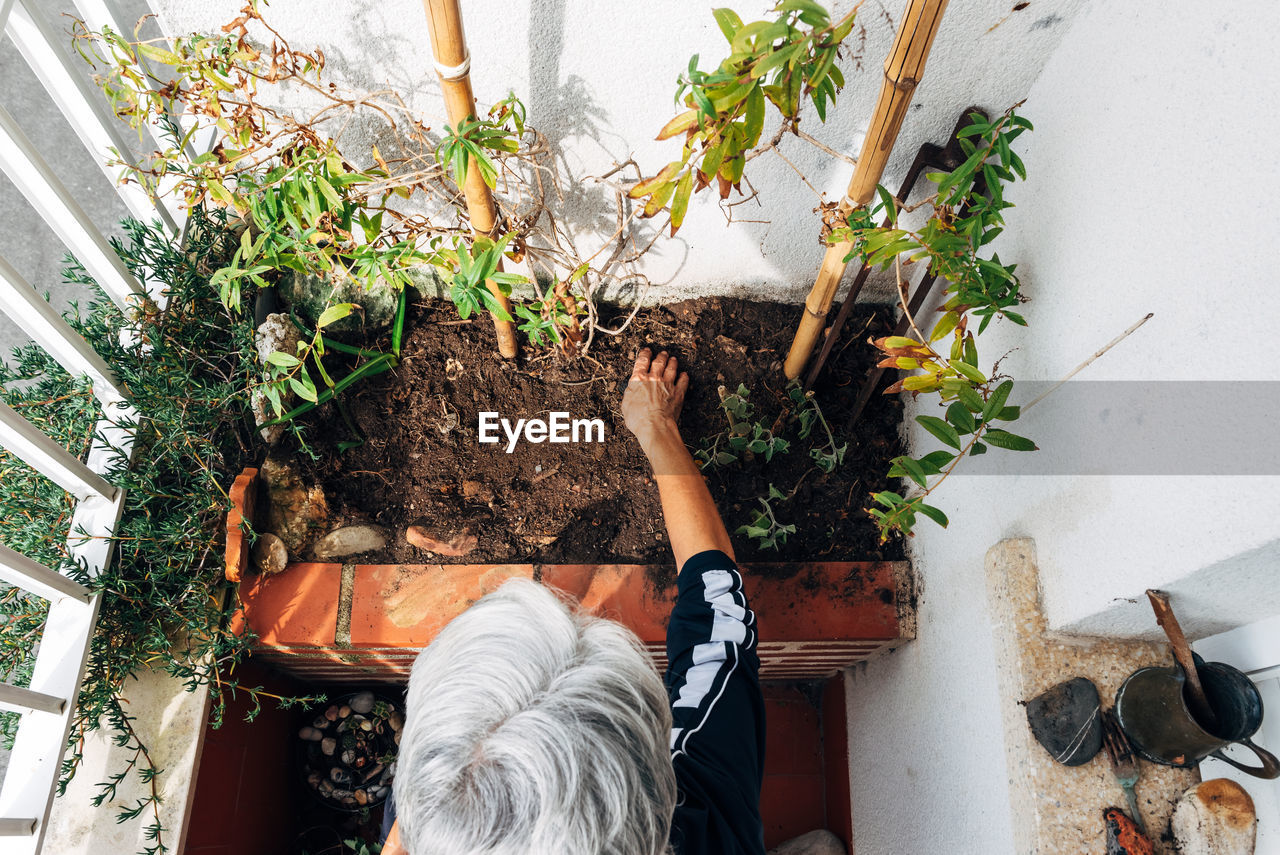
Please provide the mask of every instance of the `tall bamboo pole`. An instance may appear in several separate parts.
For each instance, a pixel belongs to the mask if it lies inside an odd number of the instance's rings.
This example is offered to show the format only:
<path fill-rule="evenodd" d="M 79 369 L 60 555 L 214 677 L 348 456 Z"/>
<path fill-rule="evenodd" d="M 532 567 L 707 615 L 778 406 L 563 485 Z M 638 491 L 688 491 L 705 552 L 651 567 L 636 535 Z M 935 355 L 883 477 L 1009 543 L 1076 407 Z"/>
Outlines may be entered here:
<path fill-rule="evenodd" d="M 470 55 L 466 45 L 459 0 L 423 0 L 428 19 L 432 51 L 449 122 L 455 126 L 460 122 L 475 118 L 475 99 L 470 80 Z M 491 191 L 483 179 L 475 159 L 470 158 L 463 190 L 469 217 L 475 234 L 496 238 L 496 209 Z M 494 317 L 499 351 L 504 358 L 514 358 L 518 352 L 514 323 Z M 509 300 L 494 281 L 488 280 L 486 285 L 507 314 L 511 314 Z"/>
<path fill-rule="evenodd" d="M 837 206 L 841 218 L 871 202 L 917 85 L 921 77 L 948 0 L 910 0 L 885 63 L 884 79 L 872 119 L 846 195 Z M 823 327 L 846 266 L 844 259 L 854 247 L 852 243 L 842 242 L 828 247 L 813 287 L 805 300 L 804 312 L 784 365 L 785 376 L 791 380 L 799 376 L 810 356 Z"/>

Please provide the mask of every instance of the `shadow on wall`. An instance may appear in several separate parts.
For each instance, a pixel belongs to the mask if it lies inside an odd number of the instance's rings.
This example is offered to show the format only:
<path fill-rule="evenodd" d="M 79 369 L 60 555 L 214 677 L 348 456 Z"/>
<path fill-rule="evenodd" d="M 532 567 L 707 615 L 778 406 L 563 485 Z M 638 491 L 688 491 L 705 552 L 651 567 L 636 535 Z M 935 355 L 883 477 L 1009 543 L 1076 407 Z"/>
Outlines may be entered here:
<path fill-rule="evenodd" d="M 566 0 L 546 0 L 530 7 L 528 46 L 529 67 L 527 104 L 530 123 L 546 137 L 555 169 L 561 176 L 562 197 L 555 200 L 557 217 L 572 233 L 594 243 L 620 229 L 619 207 L 624 217 L 630 213 L 632 203 L 618 192 L 582 173 L 565 155 L 565 145 L 575 146 L 589 139 L 617 163 L 624 163 L 629 157 L 626 138 L 611 129 L 609 113 L 595 102 L 587 80 L 571 73 L 561 84 L 561 58 L 564 52 Z M 627 225 L 625 234 L 619 236 L 619 243 L 630 240 L 640 248 L 653 243 L 661 220 L 636 220 Z M 623 280 L 599 296 L 606 300 L 625 302 L 644 296 L 638 283 Z M 659 257 L 675 243 L 688 257 L 688 246 L 683 240 L 654 242 L 652 252 Z M 612 178 L 636 177 L 634 170 L 623 170 Z M 672 279 L 683 266 L 684 258 L 672 268 Z"/>

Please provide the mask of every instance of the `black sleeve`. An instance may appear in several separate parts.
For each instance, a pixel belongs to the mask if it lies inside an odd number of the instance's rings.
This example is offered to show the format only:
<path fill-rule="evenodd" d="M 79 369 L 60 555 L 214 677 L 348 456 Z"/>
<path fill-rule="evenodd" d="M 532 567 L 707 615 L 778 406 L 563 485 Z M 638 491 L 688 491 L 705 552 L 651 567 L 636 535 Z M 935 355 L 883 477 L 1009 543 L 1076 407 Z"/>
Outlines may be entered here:
<path fill-rule="evenodd" d="M 670 746 L 679 789 L 671 836 L 677 855 L 763 855 L 764 849 L 759 803 L 765 750 L 764 705 L 760 687 L 755 616 L 749 608 L 736 565 L 724 553 L 714 549 L 691 557 L 679 573 L 677 599 L 667 632 L 668 671 L 666 679 L 674 720 Z"/>

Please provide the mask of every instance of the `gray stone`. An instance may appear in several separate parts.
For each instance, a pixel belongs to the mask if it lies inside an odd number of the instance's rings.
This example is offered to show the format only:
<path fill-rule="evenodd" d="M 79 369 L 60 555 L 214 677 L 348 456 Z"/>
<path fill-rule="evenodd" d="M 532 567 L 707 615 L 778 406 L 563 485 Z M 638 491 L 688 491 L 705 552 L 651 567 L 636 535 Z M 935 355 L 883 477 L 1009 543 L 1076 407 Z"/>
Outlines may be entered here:
<path fill-rule="evenodd" d="M 255 345 L 260 361 L 264 364 L 271 353 L 278 351 L 296 355 L 300 334 L 286 313 L 269 314 L 255 332 Z M 278 417 L 262 391 L 254 391 L 251 397 L 251 407 L 262 438 L 269 445 L 276 445 L 286 430 L 286 425 L 262 426 Z M 282 396 L 282 402 L 287 410 L 296 396 L 287 390 Z"/>
<path fill-rule="evenodd" d="M 399 291 L 379 277 L 368 290 L 350 276 L 320 276 L 296 273 L 283 277 L 277 287 L 280 297 L 306 322 L 313 324 L 326 307 L 339 303 L 354 303 L 363 309 L 326 326 L 325 333 L 350 334 L 362 331 L 375 332 L 388 328 L 393 321 L 399 300 Z M 416 267 L 406 270 L 415 290 L 426 294 L 440 291 L 436 274 L 431 267 Z"/>
<path fill-rule="evenodd" d="M 340 528 L 324 536 L 313 546 L 313 555 L 320 560 L 329 560 L 381 549 L 386 546 L 387 538 L 386 531 L 377 526 L 369 524 L 358 524 Z"/>
<path fill-rule="evenodd" d="M 266 487 L 267 501 L 267 517 L 266 530 L 280 537 L 290 554 L 301 556 L 306 548 L 328 524 L 329 511 L 325 494 L 318 485 L 305 483 L 296 470 L 288 463 L 269 457 L 260 468 L 260 475 Z"/>
<path fill-rule="evenodd" d="M 371 712 L 375 702 L 375 698 L 372 692 L 364 691 L 357 694 L 350 700 L 349 705 L 354 712 L 363 715 L 367 714 Z"/>
<path fill-rule="evenodd" d="M 286 568 L 288 560 L 288 551 L 282 539 L 278 536 L 270 532 L 260 534 L 254 546 L 252 556 L 255 567 L 264 575 L 273 575 L 281 572 Z"/>
<path fill-rule="evenodd" d="M 1102 746 L 1103 736 L 1100 714 L 1100 698 L 1096 686 L 1087 678 L 1074 678 L 1050 688 L 1026 704 L 1026 713 L 1030 728 L 1037 741 L 1046 749 L 1055 760 L 1068 766 L 1082 765 L 1094 757 Z"/>

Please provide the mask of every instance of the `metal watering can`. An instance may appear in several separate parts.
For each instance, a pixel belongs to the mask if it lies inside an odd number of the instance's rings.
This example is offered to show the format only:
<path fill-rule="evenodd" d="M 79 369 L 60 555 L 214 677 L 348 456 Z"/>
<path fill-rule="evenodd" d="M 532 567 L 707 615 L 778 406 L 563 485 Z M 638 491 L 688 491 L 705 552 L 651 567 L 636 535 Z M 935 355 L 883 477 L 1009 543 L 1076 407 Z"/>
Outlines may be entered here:
<path fill-rule="evenodd" d="M 1280 764 L 1275 755 L 1250 741 L 1264 719 L 1261 695 L 1250 679 L 1241 671 L 1223 663 L 1206 663 L 1196 654 L 1195 665 L 1217 724 L 1212 732 L 1203 727 L 1189 709 L 1183 691 L 1187 676 L 1181 667 L 1147 667 L 1137 670 L 1127 678 L 1117 693 L 1115 711 L 1120 724 L 1137 752 L 1147 760 L 1160 764 L 1189 768 L 1211 755 L 1255 777 L 1270 779 L 1280 778 Z M 1261 762 L 1260 766 L 1247 766 L 1226 756 L 1222 750 L 1234 742 L 1250 748 Z"/>

